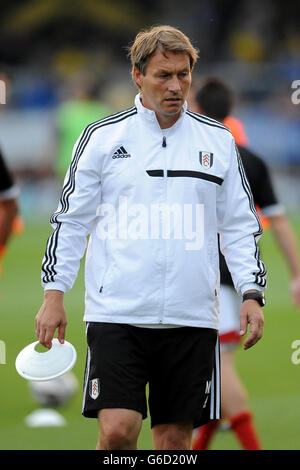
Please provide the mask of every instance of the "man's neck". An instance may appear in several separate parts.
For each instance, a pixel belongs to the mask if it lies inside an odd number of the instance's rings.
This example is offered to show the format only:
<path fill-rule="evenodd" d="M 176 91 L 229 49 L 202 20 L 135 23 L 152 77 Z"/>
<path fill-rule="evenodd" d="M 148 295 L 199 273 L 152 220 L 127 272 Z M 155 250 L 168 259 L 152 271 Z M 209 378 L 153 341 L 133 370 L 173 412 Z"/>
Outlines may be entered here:
<path fill-rule="evenodd" d="M 155 112 L 157 120 L 161 129 L 166 129 L 172 127 L 179 118 L 181 113 L 175 114 L 177 115 L 165 116 L 163 114 L 163 116 L 156 112 Z"/>
<path fill-rule="evenodd" d="M 158 122 L 161 129 L 166 129 L 172 127 L 179 118 L 181 114 L 182 110 L 182 108 L 179 113 L 172 115 L 162 114 L 157 111 L 144 99 L 142 95 L 141 94 L 140 99 L 141 103 L 144 107 L 153 111 L 154 111 Z"/>

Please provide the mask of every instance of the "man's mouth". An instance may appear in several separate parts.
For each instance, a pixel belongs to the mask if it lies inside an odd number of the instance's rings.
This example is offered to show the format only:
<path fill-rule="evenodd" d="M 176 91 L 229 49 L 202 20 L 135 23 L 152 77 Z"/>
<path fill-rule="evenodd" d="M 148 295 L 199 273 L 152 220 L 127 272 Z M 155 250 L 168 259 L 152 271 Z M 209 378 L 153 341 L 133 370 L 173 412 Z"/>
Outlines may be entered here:
<path fill-rule="evenodd" d="M 182 100 L 182 99 L 177 97 L 173 97 L 171 98 L 166 98 L 165 101 L 173 103 L 174 102 L 181 102 Z"/>

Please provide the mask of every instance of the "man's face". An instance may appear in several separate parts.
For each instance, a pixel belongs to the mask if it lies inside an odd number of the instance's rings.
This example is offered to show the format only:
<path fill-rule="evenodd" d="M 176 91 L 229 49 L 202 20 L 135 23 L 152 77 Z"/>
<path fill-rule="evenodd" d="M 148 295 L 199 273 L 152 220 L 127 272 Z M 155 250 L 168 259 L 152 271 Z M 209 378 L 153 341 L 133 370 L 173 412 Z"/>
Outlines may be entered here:
<path fill-rule="evenodd" d="M 133 72 L 135 81 L 139 85 L 142 95 L 142 101 L 144 106 L 155 111 L 158 118 L 167 119 L 178 115 L 187 97 L 191 83 L 191 78 L 190 59 L 188 53 L 175 53 L 158 49 L 149 59 L 144 75 L 135 68 Z"/>

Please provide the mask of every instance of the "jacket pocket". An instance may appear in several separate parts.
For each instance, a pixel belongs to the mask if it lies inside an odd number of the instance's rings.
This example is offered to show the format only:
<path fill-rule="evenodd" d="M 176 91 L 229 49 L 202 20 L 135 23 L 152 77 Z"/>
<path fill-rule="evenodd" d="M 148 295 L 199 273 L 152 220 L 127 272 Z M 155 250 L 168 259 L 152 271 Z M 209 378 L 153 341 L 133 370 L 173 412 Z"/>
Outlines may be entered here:
<path fill-rule="evenodd" d="M 219 261 L 218 256 L 219 256 L 214 242 L 210 241 L 208 244 L 208 280 L 212 294 L 216 297 L 216 291 L 218 283 L 218 273 L 217 275 L 218 269 L 218 265 Z"/>
<path fill-rule="evenodd" d="M 103 273 L 102 278 L 100 284 L 99 292 L 102 293 L 106 282 L 106 278 L 107 279 L 110 268 L 110 267 L 111 266 L 107 265 Z"/>
<path fill-rule="evenodd" d="M 105 267 L 103 271 L 102 276 L 99 283 L 99 293 L 101 293 L 104 291 L 105 287 L 107 284 L 108 275 L 111 269 L 110 270 L 111 266 L 112 263 L 108 252 L 107 245 L 107 239 L 105 242 Z"/>

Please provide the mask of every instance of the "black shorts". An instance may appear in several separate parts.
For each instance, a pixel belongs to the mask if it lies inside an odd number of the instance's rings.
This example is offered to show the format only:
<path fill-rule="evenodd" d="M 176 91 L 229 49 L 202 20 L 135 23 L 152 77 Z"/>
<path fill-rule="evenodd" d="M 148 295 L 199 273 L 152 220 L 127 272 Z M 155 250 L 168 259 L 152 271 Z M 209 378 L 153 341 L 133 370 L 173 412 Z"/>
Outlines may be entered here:
<path fill-rule="evenodd" d="M 120 408 L 136 410 L 142 414 L 143 419 L 147 417 L 147 406 L 146 385 L 149 384 L 149 395 L 148 400 L 151 419 L 151 426 L 189 420 L 193 421 L 194 428 L 200 426 L 211 420 L 220 419 L 220 389 L 219 344 L 217 330 L 206 328 L 185 327 L 162 329 L 142 328 L 124 324 L 89 322 L 87 326 L 87 340 L 88 346 L 84 384 L 84 394 L 82 414 L 86 417 L 97 418 L 99 409 L 110 408 Z"/>

